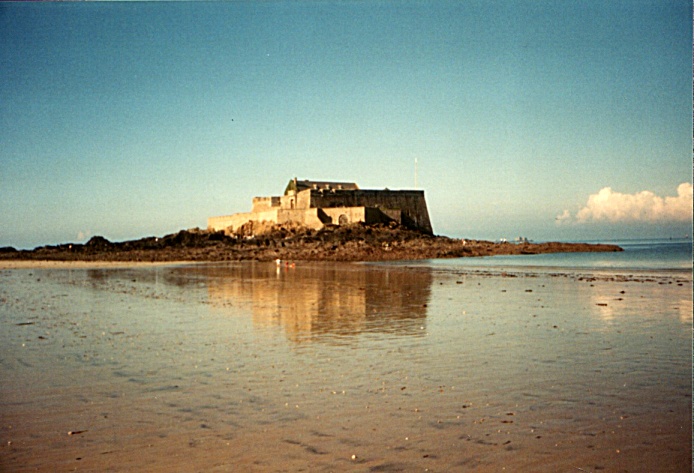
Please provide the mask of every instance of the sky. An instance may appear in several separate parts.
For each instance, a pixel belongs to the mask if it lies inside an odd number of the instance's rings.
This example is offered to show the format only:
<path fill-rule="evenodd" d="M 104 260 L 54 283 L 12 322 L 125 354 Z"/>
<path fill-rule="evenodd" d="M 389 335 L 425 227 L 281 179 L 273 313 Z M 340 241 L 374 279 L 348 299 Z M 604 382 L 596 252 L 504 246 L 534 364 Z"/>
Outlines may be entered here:
<path fill-rule="evenodd" d="M 207 217 L 249 211 L 253 196 L 280 195 L 291 178 L 356 182 L 362 189 L 424 189 L 435 234 L 483 239 L 581 240 L 691 236 L 692 222 L 692 8 L 691 0 L 617 0 L 406 1 L 359 1 L 32 3 L 0 3 L 0 245 L 21 248 L 87 240 L 97 234 L 115 242 L 206 226 Z"/>

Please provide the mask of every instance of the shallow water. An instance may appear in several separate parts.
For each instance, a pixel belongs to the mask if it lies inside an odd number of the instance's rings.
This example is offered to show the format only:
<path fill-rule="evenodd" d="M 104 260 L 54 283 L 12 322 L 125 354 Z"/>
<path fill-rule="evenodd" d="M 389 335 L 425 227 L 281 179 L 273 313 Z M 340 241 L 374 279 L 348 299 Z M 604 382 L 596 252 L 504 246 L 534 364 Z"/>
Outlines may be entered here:
<path fill-rule="evenodd" d="M 418 265 L 450 269 L 470 267 L 501 268 L 548 268 L 556 271 L 561 269 L 621 271 L 657 272 L 692 273 L 692 239 L 650 239 L 648 240 L 621 240 L 593 242 L 615 244 L 623 248 L 622 252 L 566 253 L 555 253 L 524 255 L 501 255 L 471 258 L 469 257 L 418 261 Z M 403 264 L 401 261 L 392 264 Z M 415 263 L 407 262 L 408 266 Z"/>
<path fill-rule="evenodd" d="M 399 265 L 310 264 L 293 267 L 250 264 L 171 266 L 146 268 L 14 270 L 0 271 L 0 416 L 0 468 L 4 471 L 359 471 L 691 471 L 691 376 L 692 274 L 621 275 L 519 270 L 510 272 Z"/>

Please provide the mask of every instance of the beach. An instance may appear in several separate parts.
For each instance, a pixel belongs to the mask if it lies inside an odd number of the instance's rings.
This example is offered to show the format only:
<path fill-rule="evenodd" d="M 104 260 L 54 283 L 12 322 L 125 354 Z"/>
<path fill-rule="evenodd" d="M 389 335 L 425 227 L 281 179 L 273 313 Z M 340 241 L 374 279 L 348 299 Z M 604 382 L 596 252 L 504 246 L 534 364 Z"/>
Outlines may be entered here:
<path fill-rule="evenodd" d="M 126 261 L 100 261 L 64 260 L 33 260 L 29 259 L 25 260 L 20 259 L 14 260 L 6 260 L 0 259 L 0 270 L 23 269 L 90 269 L 107 268 L 111 269 L 120 268 L 151 268 L 157 266 L 181 264 L 185 262 L 148 262 Z"/>
<path fill-rule="evenodd" d="M 0 272 L 0 416 L 0 468 L 4 471 L 412 471 L 691 472 L 691 371 L 692 277 L 688 272 L 446 268 L 430 264 L 288 263 L 264 262 L 136 264 L 128 263 L 4 263 Z"/>

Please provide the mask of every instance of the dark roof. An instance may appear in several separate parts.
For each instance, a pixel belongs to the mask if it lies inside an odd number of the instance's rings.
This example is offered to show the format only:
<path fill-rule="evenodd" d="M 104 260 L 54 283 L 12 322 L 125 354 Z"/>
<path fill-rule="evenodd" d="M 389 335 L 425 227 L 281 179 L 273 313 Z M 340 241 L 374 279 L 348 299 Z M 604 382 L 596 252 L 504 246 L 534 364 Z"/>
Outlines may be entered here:
<path fill-rule="evenodd" d="M 290 180 L 284 192 L 286 196 L 290 191 L 294 191 L 298 192 L 309 189 L 326 190 L 358 190 L 359 188 L 356 183 L 346 182 L 313 181 L 311 180 L 298 180 L 297 178 Z"/>

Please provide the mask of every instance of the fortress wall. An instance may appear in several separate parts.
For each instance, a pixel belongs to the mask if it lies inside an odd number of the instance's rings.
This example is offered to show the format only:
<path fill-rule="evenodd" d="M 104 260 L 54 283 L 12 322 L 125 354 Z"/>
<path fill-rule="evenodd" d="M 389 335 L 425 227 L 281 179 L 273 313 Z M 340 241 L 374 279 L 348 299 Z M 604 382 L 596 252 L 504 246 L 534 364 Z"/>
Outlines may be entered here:
<path fill-rule="evenodd" d="M 319 229 L 324 225 L 319 216 L 319 209 L 307 209 L 309 210 L 298 209 L 292 210 L 282 209 L 277 212 L 277 217 L 276 222 L 279 223 L 293 222 L 301 224 L 314 229 Z"/>
<path fill-rule="evenodd" d="M 278 214 L 278 210 L 270 210 L 262 212 L 258 212 L 240 213 L 228 216 L 212 217 L 208 218 L 208 229 L 215 231 L 225 230 L 231 226 L 232 231 L 237 229 L 242 225 L 252 220 L 257 221 L 264 221 L 277 222 Z"/>
<path fill-rule="evenodd" d="M 338 207 L 321 209 L 316 208 L 306 209 L 275 209 L 270 211 L 241 213 L 225 216 L 208 218 L 208 229 L 215 231 L 225 230 L 229 227 L 233 231 L 249 221 L 264 221 L 278 224 L 290 222 L 301 224 L 313 229 L 320 229 L 326 224 L 340 224 L 340 216 L 347 223 L 363 222 L 370 223 L 380 223 L 388 220 L 379 209 L 359 207 L 354 208 Z"/>
<path fill-rule="evenodd" d="M 282 210 L 293 209 L 296 207 L 296 195 L 292 194 L 293 195 L 285 195 L 280 197 L 280 207 Z"/>
<path fill-rule="evenodd" d="M 296 210 L 303 209 L 305 210 L 310 208 L 310 190 L 306 190 L 296 193 L 292 193 L 277 198 L 279 202 L 280 208 L 284 210 Z"/>
<path fill-rule="evenodd" d="M 252 212 L 261 212 L 270 210 L 274 207 L 278 207 L 280 204 L 280 197 L 253 197 Z"/>
<path fill-rule="evenodd" d="M 311 209 L 311 190 L 306 190 L 297 193 L 296 198 L 297 196 L 296 207 L 298 209 Z"/>
<path fill-rule="evenodd" d="M 383 209 L 397 209 L 402 211 L 402 224 L 419 229 L 428 233 L 433 233 L 424 196 L 424 191 L 401 191 L 379 190 L 356 190 L 358 191 L 311 192 L 311 207 L 316 207 L 326 209 L 334 207 L 373 207 Z"/>
<path fill-rule="evenodd" d="M 366 208 L 367 212 L 366 217 L 366 223 L 372 224 L 379 223 L 389 223 L 390 221 L 394 221 L 399 224 L 402 224 L 402 211 L 398 209 L 388 209 Z"/>
<path fill-rule="evenodd" d="M 323 192 L 311 189 L 279 197 L 254 197 L 253 202 L 253 212 L 208 218 L 208 229 L 215 231 L 225 230 L 231 226 L 232 232 L 249 221 L 280 223 L 295 222 L 317 230 L 327 224 L 338 224 L 361 222 L 370 224 L 379 223 L 386 223 L 393 220 L 402 225 L 429 233 L 433 233 L 423 191 L 357 190 L 339 190 Z"/>
<path fill-rule="evenodd" d="M 393 221 L 401 225 L 402 221 L 402 211 L 398 209 L 386 209 L 371 207 L 335 207 L 331 208 L 325 208 L 321 209 L 326 215 L 330 217 L 331 221 L 325 223 L 341 224 L 362 222 L 368 224 L 386 224 Z"/>
<path fill-rule="evenodd" d="M 223 216 L 209 217 L 207 220 L 207 229 L 211 231 L 220 231 L 225 229 L 231 225 L 231 222 L 240 214 L 234 214 L 236 215 Z"/>
<path fill-rule="evenodd" d="M 329 208 L 322 208 L 321 210 L 326 218 L 323 223 L 329 223 L 337 225 L 344 224 L 349 224 L 359 222 L 367 222 L 366 217 L 366 209 L 363 207 L 333 207 Z"/>
<path fill-rule="evenodd" d="M 233 232 L 244 224 L 250 221 L 279 223 L 294 222 L 316 229 L 322 228 L 324 224 L 319 215 L 319 209 L 297 210 L 283 209 L 275 208 L 277 209 L 257 212 L 240 213 L 227 216 L 213 217 L 208 218 L 208 229 L 214 231 L 225 230 L 230 227 Z"/>

